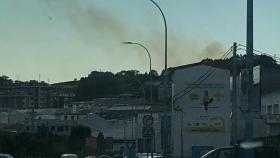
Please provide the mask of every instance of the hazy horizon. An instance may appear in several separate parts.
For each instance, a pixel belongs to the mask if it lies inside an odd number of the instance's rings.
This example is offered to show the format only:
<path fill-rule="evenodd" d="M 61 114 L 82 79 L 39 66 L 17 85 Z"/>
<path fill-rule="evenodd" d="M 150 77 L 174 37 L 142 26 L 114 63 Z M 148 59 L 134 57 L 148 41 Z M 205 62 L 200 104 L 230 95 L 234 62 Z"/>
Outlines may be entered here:
<path fill-rule="evenodd" d="M 0 69 L 1 75 L 6 75 L 13 79 L 28 80 L 38 79 L 40 74 L 42 82 L 50 80 L 50 83 L 79 79 L 95 70 L 118 72 L 122 70 L 138 70 L 143 73 L 148 71 L 149 66 L 147 54 L 143 49 L 134 45 L 123 45 L 122 42 L 127 41 L 138 42 L 144 45 L 150 50 L 152 58 L 152 68 L 160 73 L 164 66 L 164 31 L 162 18 L 156 7 L 148 0 L 43 0 L 39 1 L 35 0 L 13 0 L 2 0 L 0 4 L 0 46 L 1 56 Z M 235 42 L 246 44 L 246 1 L 242 0 L 233 1 L 215 0 L 210 1 L 200 0 L 172 0 L 155 0 L 162 8 L 167 18 L 168 30 L 168 67 L 197 62 L 207 57 L 217 58 Z M 279 46 L 280 22 L 277 18 L 280 12 L 276 6 L 280 6 L 280 1 L 272 0 L 268 3 L 261 0 L 254 0 L 254 7 L 254 48 L 273 53 L 270 55 L 279 55 Z"/>

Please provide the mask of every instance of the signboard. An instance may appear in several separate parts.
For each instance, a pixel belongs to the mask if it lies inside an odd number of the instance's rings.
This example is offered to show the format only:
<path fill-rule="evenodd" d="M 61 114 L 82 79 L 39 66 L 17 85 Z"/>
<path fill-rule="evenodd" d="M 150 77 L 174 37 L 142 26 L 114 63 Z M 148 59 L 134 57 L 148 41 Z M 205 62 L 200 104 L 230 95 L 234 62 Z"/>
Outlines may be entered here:
<path fill-rule="evenodd" d="M 183 105 L 183 110 L 186 112 L 193 112 L 190 114 L 186 114 L 184 120 L 184 132 L 189 133 L 193 133 L 216 132 L 225 132 L 225 122 L 223 108 L 226 108 L 227 104 L 225 104 L 225 97 L 224 88 L 222 84 L 202 84 L 200 85 L 196 85 L 196 88 L 187 96 L 188 104 L 190 105 Z"/>
<path fill-rule="evenodd" d="M 209 118 L 207 117 L 203 118 L 194 120 L 191 120 L 187 122 L 187 126 L 184 128 L 185 132 L 192 132 L 190 133 L 199 132 L 224 132 L 225 124 L 224 118 L 221 116 L 214 116 Z"/>
<path fill-rule="evenodd" d="M 143 124 L 143 119 L 145 115 L 146 115 L 148 114 L 141 113 L 139 114 L 138 115 L 137 121 L 139 124 Z M 148 115 L 152 115 L 153 119 L 153 123 L 155 123 L 159 122 L 159 114 L 157 113 L 152 113 Z"/>
<path fill-rule="evenodd" d="M 272 124 L 275 123 L 280 123 L 280 114 L 272 114 L 270 115 L 266 115 L 266 123 Z"/>
<path fill-rule="evenodd" d="M 149 138 L 153 137 L 154 133 L 154 128 L 150 126 L 144 126 L 142 129 L 142 136 L 145 138 Z"/>
<path fill-rule="evenodd" d="M 143 124 L 146 126 L 152 126 L 153 124 L 153 119 L 152 115 L 145 115 L 143 118 Z"/>

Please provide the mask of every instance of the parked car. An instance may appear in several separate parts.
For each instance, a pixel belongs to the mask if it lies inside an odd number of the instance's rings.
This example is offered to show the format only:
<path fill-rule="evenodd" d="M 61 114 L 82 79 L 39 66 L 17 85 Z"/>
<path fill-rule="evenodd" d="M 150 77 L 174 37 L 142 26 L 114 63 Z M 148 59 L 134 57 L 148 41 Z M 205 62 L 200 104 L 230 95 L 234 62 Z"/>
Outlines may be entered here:
<path fill-rule="evenodd" d="M 112 158 L 124 158 L 124 155 L 116 154 L 117 155 L 113 155 Z"/>
<path fill-rule="evenodd" d="M 0 154 L 0 158 L 13 158 L 13 156 L 9 154 Z"/>
<path fill-rule="evenodd" d="M 106 155 L 102 155 L 97 158 L 113 158 L 110 156 Z"/>
<path fill-rule="evenodd" d="M 151 153 L 137 153 L 136 156 L 138 158 L 152 158 L 152 157 Z M 163 158 L 163 155 L 158 153 L 153 153 L 153 158 Z"/>
<path fill-rule="evenodd" d="M 61 158 L 77 158 L 79 157 L 75 154 L 65 154 L 61 155 Z"/>
<path fill-rule="evenodd" d="M 236 147 L 224 147 L 222 148 L 217 148 L 210 151 L 201 157 L 202 158 L 245 158 L 245 150 L 244 148 Z M 253 148 L 254 154 L 254 158 L 280 158 L 278 151 L 275 148 L 271 147 L 256 147 L 258 148 Z"/>
<path fill-rule="evenodd" d="M 98 158 L 95 156 L 86 156 L 88 157 L 84 157 L 87 158 Z"/>

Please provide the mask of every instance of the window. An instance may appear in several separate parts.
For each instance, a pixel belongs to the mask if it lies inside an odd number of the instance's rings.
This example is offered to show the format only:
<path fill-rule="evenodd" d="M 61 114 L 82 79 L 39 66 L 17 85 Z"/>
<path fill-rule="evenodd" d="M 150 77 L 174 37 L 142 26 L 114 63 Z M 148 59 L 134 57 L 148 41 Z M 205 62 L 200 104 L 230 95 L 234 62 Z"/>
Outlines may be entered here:
<path fill-rule="evenodd" d="M 58 132 L 62 132 L 63 130 L 63 126 L 58 126 L 57 129 Z"/>
<path fill-rule="evenodd" d="M 272 105 L 267 105 L 267 114 L 270 114 L 268 115 L 272 114 Z"/>
<path fill-rule="evenodd" d="M 51 131 L 55 131 L 55 127 L 53 126 L 51 126 Z"/>
<path fill-rule="evenodd" d="M 64 120 L 67 120 L 67 115 L 65 115 L 64 118 Z"/>
<path fill-rule="evenodd" d="M 77 120 L 79 120 L 79 116 L 77 114 Z"/>
<path fill-rule="evenodd" d="M 65 126 L 65 131 L 69 131 L 69 127 L 67 126 Z"/>
<path fill-rule="evenodd" d="M 279 104 L 274 104 L 273 107 L 273 114 L 279 114 Z"/>
<path fill-rule="evenodd" d="M 71 119 L 72 120 L 74 120 L 74 116 L 72 114 Z"/>

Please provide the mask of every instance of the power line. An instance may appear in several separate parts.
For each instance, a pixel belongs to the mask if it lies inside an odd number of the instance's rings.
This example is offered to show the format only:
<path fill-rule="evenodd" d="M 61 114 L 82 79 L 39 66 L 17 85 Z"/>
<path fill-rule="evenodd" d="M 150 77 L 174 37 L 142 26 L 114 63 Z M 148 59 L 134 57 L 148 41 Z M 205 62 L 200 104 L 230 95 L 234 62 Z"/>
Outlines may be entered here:
<path fill-rule="evenodd" d="M 210 67 L 207 71 L 207 72 L 200 76 L 192 85 L 196 84 L 198 82 L 203 78 L 209 74 L 207 73 L 211 73 L 214 68 L 215 67 Z M 232 48 L 231 46 L 230 49 L 225 52 L 227 53 L 224 53 L 220 59 L 223 59 L 224 58 L 231 52 Z M 187 86 L 189 87 L 183 88 L 185 89 L 181 91 L 174 95 L 174 97 L 175 97 L 186 91 L 187 89 L 191 87 L 192 86 Z"/>
<path fill-rule="evenodd" d="M 258 52 L 253 54 L 260 55 L 265 55 L 271 57 L 279 62 L 280 62 L 280 57 L 274 56 L 271 55 L 262 51 L 254 49 L 255 52 Z M 236 50 L 241 50 L 246 52 L 247 50 L 243 48 L 239 48 Z M 237 45 L 240 46 L 247 48 L 246 47 L 246 46 L 241 44 Z M 258 53 L 260 54 L 257 54 Z"/>
<path fill-rule="evenodd" d="M 174 96 L 175 99 L 173 100 L 175 101 L 179 99 L 184 96 L 190 92 L 194 89 L 200 84 L 208 78 L 215 72 L 217 68 L 212 66 L 211 66 L 206 73 L 202 75 L 194 82 L 189 86 L 188 86 L 183 90 L 180 92 L 179 92 L 175 95 Z M 232 47 L 230 47 L 222 56 L 220 59 L 225 59 L 232 51 Z"/>
<path fill-rule="evenodd" d="M 262 55 L 266 55 L 277 59 L 280 60 L 280 57 L 270 55 L 269 53 L 266 53 L 262 51 L 255 49 L 253 49 L 254 51 L 261 54 Z M 243 48 L 239 48 L 239 50 L 243 50 L 246 51 L 246 49 L 243 49 L 248 47 L 245 45 L 239 44 L 237 45 L 245 48 L 241 49 Z"/>

